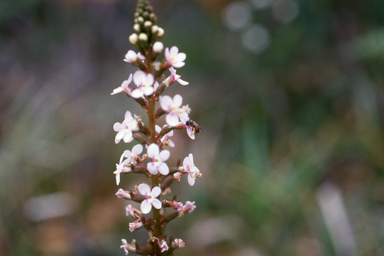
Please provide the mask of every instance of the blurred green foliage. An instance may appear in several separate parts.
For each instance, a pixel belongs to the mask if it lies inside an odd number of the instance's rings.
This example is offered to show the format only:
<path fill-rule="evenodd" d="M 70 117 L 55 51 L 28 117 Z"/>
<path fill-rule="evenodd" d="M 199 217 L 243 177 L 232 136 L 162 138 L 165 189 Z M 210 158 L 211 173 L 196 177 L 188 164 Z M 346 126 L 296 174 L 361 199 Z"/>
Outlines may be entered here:
<path fill-rule="evenodd" d="M 297 1 L 298 13 L 294 19 L 286 23 L 278 22 L 272 15 L 272 6 L 265 9 L 250 8 L 253 24 L 261 24 L 270 34 L 269 46 L 263 51 L 256 54 L 244 48 L 241 41 L 242 30 L 230 31 L 222 22 L 221 17 L 229 1 L 162 1 L 152 1 L 161 26 L 165 29 L 164 44 L 169 47 L 174 45 L 187 54 L 186 66 L 178 72 L 191 84 L 186 87 L 174 86 L 169 89 L 169 95 L 181 94 L 192 109 L 191 117 L 206 129 L 192 142 L 184 133 L 177 133 L 174 140 L 179 149 L 171 151 L 174 162 L 192 152 L 203 176 L 192 189 L 182 182 L 175 184 L 180 200 L 196 201 L 197 211 L 170 224 L 169 233 L 186 240 L 186 248 L 178 251 L 177 255 L 383 255 L 384 228 L 383 215 L 384 187 L 384 95 L 383 91 L 384 75 L 384 2 L 379 0 L 359 1 Z M 146 240 L 144 232 L 129 234 L 128 220 L 124 215 L 124 202 L 115 198 L 114 165 L 124 149 L 130 149 L 132 145 L 114 145 L 113 123 L 121 120 L 126 110 L 145 116 L 144 112 L 132 101 L 120 95 L 108 96 L 134 70 L 121 60 L 129 48 L 128 37 L 132 31 L 135 1 L 64 1 L 30 0 L 26 1 L 0 1 L 0 218 L 0 255 L 124 255 L 119 248 L 120 238 Z M 66 215 L 39 221 L 29 219 L 26 204 L 32 197 L 64 191 L 73 197 L 74 210 Z M 346 220 L 351 232 L 337 224 L 331 226 L 326 218 L 335 213 L 340 220 Z M 122 188 L 131 189 L 141 181 L 139 177 L 123 178 Z M 323 207 L 321 198 L 333 199 L 332 195 L 343 200 L 334 207 Z M 337 229 L 354 242 L 341 246 L 346 238 L 336 237 Z M 344 208 L 344 215 L 336 206 Z"/>

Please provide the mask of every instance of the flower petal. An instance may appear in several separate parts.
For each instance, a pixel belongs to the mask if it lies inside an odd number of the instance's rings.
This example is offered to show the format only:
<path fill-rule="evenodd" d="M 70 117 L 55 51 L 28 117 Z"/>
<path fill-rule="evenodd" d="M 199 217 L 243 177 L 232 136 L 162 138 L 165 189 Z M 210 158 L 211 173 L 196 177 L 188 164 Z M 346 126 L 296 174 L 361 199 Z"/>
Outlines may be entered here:
<path fill-rule="evenodd" d="M 177 58 L 178 61 L 181 62 L 185 61 L 186 57 L 186 54 L 184 53 L 178 53 Z"/>
<path fill-rule="evenodd" d="M 151 192 L 151 189 L 149 185 L 145 183 L 141 183 L 138 187 L 138 190 L 141 194 L 145 196 Z"/>
<path fill-rule="evenodd" d="M 193 155 L 191 152 L 189 155 L 189 159 L 191 164 L 194 164 Z"/>
<path fill-rule="evenodd" d="M 188 175 L 188 182 L 190 186 L 193 186 L 195 183 L 195 178 L 192 178 L 191 175 Z"/>
<path fill-rule="evenodd" d="M 159 155 L 159 157 L 162 161 L 163 162 L 164 162 L 169 159 L 170 155 L 170 151 L 168 150 L 162 150 Z"/>
<path fill-rule="evenodd" d="M 173 103 L 175 107 L 180 108 L 182 104 L 182 100 L 183 100 L 181 95 L 177 94 L 178 95 L 175 95 L 173 99 Z"/>
<path fill-rule="evenodd" d="M 130 130 L 125 130 L 125 134 L 123 139 L 125 143 L 128 143 L 132 141 L 133 139 L 132 135 L 132 131 Z"/>
<path fill-rule="evenodd" d="M 135 145 L 132 149 L 132 154 L 136 156 L 142 153 L 143 149 L 143 146 L 140 144 Z"/>
<path fill-rule="evenodd" d="M 116 122 L 113 126 L 113 128 L 115 132 L 119 132 L 121 129 L 122 124 L 118 122 Z"/>
<path fill-rule="evenodd" d="M 116 184 L 119 185 L 120 181 L 120 173 L 118 173 L 120 172 L 116 173 Z"/>
<path fill-rule="evenodd" d="M 146 75 L 144 71 L 138 70 L 134 73 L 133 78 L 133 80 L 135 84 L 139 87 L 145 80 L 146 79 Z"/>
<path fill-rule="evenodd" d="M 171 97 L 167 95 L 166 95 L 162 97 L 161 96 L 160 103 L 160 104 L 163 110 L 168 111 L 170 111 L 172 109 L 173 101 Z"/>
<path fill-rule="evenodd" d="M 152 190 L 151 194 L 153 198 L 154 197 L 158 197 L 161 193 L 161 188 L 159 186 L 155 186 Z"/>
<path fill-rule="evenodd" d="M 170 126 L 176 126 L 179 122 L 179 116 L 177 114 L 173 113 L 169 113 L 168 115 L 167 113 L 166 120 L 167 124 Z"/>
<path fill-rule="evenodd" d="M 152 201 L 152 205 L 157 209 L 161 209 L 162 205 L 161 201 L 159 199 L 155 199 Z"/>
<path fill-rule="evenodd" d="M 132 97 L 135 98 L 142 98 L 143 96 L 143 94 L 142 89 L 141 91 L 138 87 L 137 89 L 133 90 L 131 94 Z"/>
<path fill-rule="evenodd" d="M 152 205 L 149 201 L 150 200 L 144 200 L 143 202 L 142 200 L 141 207 L 141 211 L 145 214 L 149 213 L 151 211 Z"/>
<path fill-rule="evenodd" d="M 118 144 L 123 137 L 124 137 L 125 133 L 124 131 L 121 131 L 117 133 L 115 137 L 115 143 Z"/>
<path fill-rule="evenodd" d="M 159 169 L 159 172 L 163 175 L 168 175 L 169 173 L 169 168 L 166 163 L 161 163 L 158 169 Z"/>
<path fill-rule="evenodd" d="M 126 111 L 125 116 L 125 120 L 127 121 L 131 121 L 133 119 L 132 115 L 130 111 Z"/>
<path fill-rule="evenodd" d="M 154 162 L 150 162 L 148 163 L 147 164 L 147 168 L 150 173 L 154 175 L 158 174 L 158 168 L 156 166 Z"/>
<path fill-rule="evenodd" d="M 153 143 L 148 147 L 147 152 L 148 156 L 151 158 L 155 157 L 159 155 L 159 148 L 157 144 Z"/>

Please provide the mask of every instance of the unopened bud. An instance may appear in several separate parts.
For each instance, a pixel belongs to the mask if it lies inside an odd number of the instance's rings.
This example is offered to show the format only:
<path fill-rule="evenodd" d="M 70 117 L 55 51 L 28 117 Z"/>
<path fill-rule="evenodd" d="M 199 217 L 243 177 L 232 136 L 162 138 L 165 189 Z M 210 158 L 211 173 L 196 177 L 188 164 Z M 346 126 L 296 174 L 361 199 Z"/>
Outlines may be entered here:
<path fill-rule="evenodd" d="M 138 39 L 139 37 L 140 42 L 141 41 L 147 42 L 148 40 L 148 36 L 144 33 L 140 33 Z"/>
<path fill-rule="evenodd" d="M 157 35 L 158 37 L 162 37 L 164 34 L 164 30 L 160 27 L 158 27 Z"/>
<path fill-rule="evenodd" d="M 152 34 L 156 34 L 158 32 L 158 28 L 160 28 L 156 25 L 153 25 L 151 29 Z"/>
<path fill-rule="evenodd" d="M 140 32 L 140 25 L 136 23 L 137 24 L 134 24 L 133 28 L 136 32 Z"/>
<path fill-rule="evenodd" d="M 131 35 L 129 38 L 130 43 L 131 41 L 131 44 L 135 45 L 137 43 L 138 39 L 138 38 L 137 34 L 134 33 L 132 34 Z"/>
<path fill-rule="evenodd" d="M 158 53 L 158 54 L 161 53 L 164 47 L 162 42 L 157 41 L 157 43 L 156 41 L 153 45 L 153 52 Z"/>
<path fill-rule="evenodd" d="M 147 20 L 147 21 L 144 22 L 144 27 L 149 28 L 152 26 L 152 22 Z"/>
<path fill-rule="evenodd" d="M 140 16 L 138 17 L 137 18 L 137 22 L 140 23 L 144 23 L 144 18 Z"/>

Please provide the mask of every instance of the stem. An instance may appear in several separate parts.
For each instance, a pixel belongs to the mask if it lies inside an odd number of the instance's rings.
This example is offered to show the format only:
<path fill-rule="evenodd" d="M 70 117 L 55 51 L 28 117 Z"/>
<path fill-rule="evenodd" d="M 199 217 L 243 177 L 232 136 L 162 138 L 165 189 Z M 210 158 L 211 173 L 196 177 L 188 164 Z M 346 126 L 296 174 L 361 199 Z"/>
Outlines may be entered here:
<path fill-rule="evenodd" d="M 155 118 L 154 120 L 155 114 L 155 97 L 154 95 L 149 98 L 148 119 L 149 119 L 150 141 L 152 143 L 156 143 L 157 145 L 155 126 Z M 162 231 L 160 220 L 161 220 L 160 212 L 161 211 L 153 207 L 152 209 L 153 211 L 153 218 L 155 222 L 154 230 L 154 234 L 153 235 L 158 238 L 163 234 Z M 157 175 L 152 175 L 151 179 L 152 185 L 152 187 L 159 185 L 159 180 Z M 161 255 L 161 252 L 159 247 L 156 242 L 155 244 L 154 242 L 154 246 L 156 253 L 156 255 Z"/>

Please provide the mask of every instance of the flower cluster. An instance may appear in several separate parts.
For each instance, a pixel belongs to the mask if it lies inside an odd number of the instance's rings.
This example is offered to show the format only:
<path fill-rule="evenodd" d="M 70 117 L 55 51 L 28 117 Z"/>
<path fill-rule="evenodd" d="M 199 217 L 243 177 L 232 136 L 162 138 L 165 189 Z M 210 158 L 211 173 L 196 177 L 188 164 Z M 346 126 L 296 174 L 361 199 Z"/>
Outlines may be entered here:
<path fill-rule="evenodd" d="M 179 52 L 178 47 L 165 48 L 160 41 L 164 33 L 163 29 L 156 25 L 157 18 L 147 0 L 139 0 L 135 14 L 134 33 L 129 37 L 129 41 L 137 48 L 138 52 L 131 50 L 127 52 L 123 60 L 137 67 L 136 71 L 132 74 L 117 88 L 113 90 L 112 95 L 123 93 L 140 104 L 147 114 L 148 118 L 147 127 L 140 116 L 134 115 L 129 111 L 125 112 L 124 119 L 121 123 L 117 122 L 112 126 L 116 134 L 114 143 L 131 143 L 134 139 L 140 143 L 123 152 L 114 172 L 116 179 L 116 185 L 120 184 L 122 174 L 140 173 L 146 176 L 151 183 L 141 183 L 132 190 L 119 189 L 115 195 L 119 198 L 123 198 L 140 204 L 140 209 L 135 208 L 131 203 L 126 206 L 126 215 L 134 219 L 129 225 L 129 231 L 145 228 L 149 232 L 148 247 L 141 247 L 134 239 L 130 245 L 124 238 L 121 247 L 127 256 L 129 252 L 134 252 L 144 255 L 171 255 L 175 249 L 184 247 L 184 240 L 169 238 L 167 243 L 167 237 L 164 233 L 166 224 L 175 218 L 191 212 L 196 208 L 194 202 L 188 201 L 184 204 L 176 199 L 176 195 L 170 199 L 162 198 L 171 193 L 170 186 L 174 180 L 179 181 L 184 174 L 186 174 L 189 185 L 194 186 L 196 178 L 201 176 L 199 169 L 195 166 L 192 153 L 185 157 L 182 163 L 180 159 L 172 166 L 167 163 L 171 154 L 167 147 L 175 147 L 175 143 L 170 139 L 175 129 L 185 129 L 190 139 L 195 139 L 195 135 L 203 129 L 194 121 L 190 120 L 189 115 L 191 111 L 188 105 L 183 105 L 183 97 L 178 94 L 172 97 L 168 95 L 162 95 L 166 89 L 175 82 L 184 86 L 189 84 L 176 73 L 176 69 L 185 66 L 186 53 Z M 166 123 L 161 127 L 155 123 L 164 114 Z M 156 60 L 164 50 L 164 58 L 161 62 Z M 146 216 L 151 212 L 153 214 L 152 218 Z"/>

